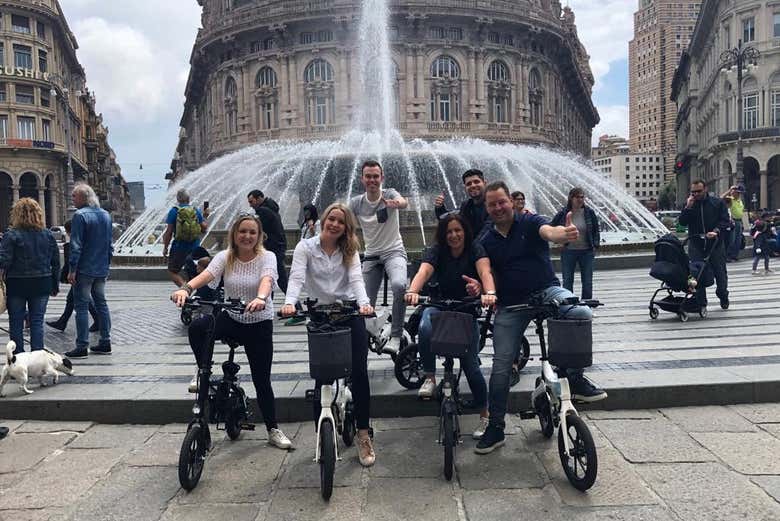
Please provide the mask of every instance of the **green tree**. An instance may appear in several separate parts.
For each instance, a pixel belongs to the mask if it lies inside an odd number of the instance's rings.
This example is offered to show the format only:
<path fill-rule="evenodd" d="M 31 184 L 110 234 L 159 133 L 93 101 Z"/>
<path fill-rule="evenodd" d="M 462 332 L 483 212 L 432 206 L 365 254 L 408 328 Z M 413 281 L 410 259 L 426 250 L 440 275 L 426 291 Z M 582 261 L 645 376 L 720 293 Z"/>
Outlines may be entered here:
<path fill-rule="evenodd" d="M 676 205 L 676 185 L 674 182 L 670 182 L 662 188 L 659 194 L 658 199 L 658 206 L 659 210 L 668 210 L 675 209 Z"/>

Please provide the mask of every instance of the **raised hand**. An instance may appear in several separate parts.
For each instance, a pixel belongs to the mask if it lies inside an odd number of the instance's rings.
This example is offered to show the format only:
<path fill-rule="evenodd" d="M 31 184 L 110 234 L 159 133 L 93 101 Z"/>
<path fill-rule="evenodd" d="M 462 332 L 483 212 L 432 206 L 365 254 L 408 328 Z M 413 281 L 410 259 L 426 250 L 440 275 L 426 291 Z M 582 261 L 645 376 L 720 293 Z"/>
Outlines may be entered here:
<path fill-rule="evenodd" d="M 557 242 L 561 242 L 566 243 L 575 241 L 579 237 L 579 233 L 577 227 L 573 225 L 572 221 L 573 215 L 571 211 L 566 214 L 565 223 L 563 230 L 562 240 Z"/>
<path fill-rule="evenodd" d="M 479 280 L 469 277 L 465 275 L 462 275 L 462 279 L 466 282 L 466 291 L 469 296 L 474 297 L 478 296 L 481 292 L 481 284 Z"/>
<path fill-rule="evenodd" d="M 445 198 L 444 193 L 440 193 L 442 194 L 437 195 L 434 200 L 434 206 L 437 207 L 442 207 L 444 204 Z"/>

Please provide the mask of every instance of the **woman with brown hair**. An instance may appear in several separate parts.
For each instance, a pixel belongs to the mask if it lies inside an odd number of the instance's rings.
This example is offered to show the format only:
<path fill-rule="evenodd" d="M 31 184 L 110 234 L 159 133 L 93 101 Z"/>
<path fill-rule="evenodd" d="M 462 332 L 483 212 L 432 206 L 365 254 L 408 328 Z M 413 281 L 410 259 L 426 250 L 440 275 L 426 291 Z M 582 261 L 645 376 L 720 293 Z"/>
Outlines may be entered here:
<path fill-rule="evenodd" d="M 317 299 L 319 304 L 330 304 L 340 300 L 357 300 L 362 315 L 369 315 L 373 313 L 364 283 L 358 251 L 359 243 L 356 234 L 356 219 L 348 207 L 340 203 L 333 203 L 323 212 L 321 232 L 317 236 L 300 241 L 295 248 L 284 306 L 280 309 L 283 316 L 295 315 L 295 307 L 304 284 L 309 298 Z M 375 455 L 369 432 L 370 406 L 370 390 L 367 369 L 368 338 L 363 317 L 356 317 L 342 324 L 351 330 L 352 360 L 352 390 L 355 407 L 355 416 L 358 432 L 357 440 L 359 460 L 362 466 L 374 465 Z M 319 415 L 319 402 L 315 401 L 315 422 Z"/>
<path fill-rule="evenodd" d="M 3 236 L 0 246 L 0 277 L 5 276 L 10 329 L 10 339 L 16 343 L 16 352 L 23 352 L 23 332 L 25 313 L 29 313 L 30 325 L 30 341 L 31 351 L 44 349 L 44 334 L 43 330 L 44 318 L 49 296 L 57 296 L 59 289 L 59 271 L 60 267 L 59 252 L 56 242 L 51 232 L 45 228 L 43 212 L 39 204 L 33 199 L 24 197 L 18 200 L 11 209 L 11 227 Z"/>
<path fill-rule="evenodd" d="M 275 254 L 264 249 L 262 243 L 263 232 L 260 220 L 255 215 L 242 215 L 234 222 L 229 232 L 230 242 L 229 248 L 216 254 L 204 271 L 172 294 L 172 299 L 180 308 L 185 302 L 187 297 L 199 288 L 216 281 L 223 280 L 226 298 L 238 298 L 248 303 L 244 313 L 224 312 L 218 317 L 214 325 L 212 315 L 202 317 L 192 322 L 188 330 L 190 344 L 199 366 L 210 361 L 213 353 L 206 352 L 206 332 L 213 327 L 216 339 L 231 339 L 244 346 L 249 363 L 259 405 L 269 436 L 269 443 L 281 449 L 291 449 L 292 443 L 279 428 L 276 421 L 274 397 L 270 377 L 273 358 L 273 322 L 274 314 L 271 293 L 277 274 Z M 190 384 L 190 392 L 197 392 L 197 377 Z"/>

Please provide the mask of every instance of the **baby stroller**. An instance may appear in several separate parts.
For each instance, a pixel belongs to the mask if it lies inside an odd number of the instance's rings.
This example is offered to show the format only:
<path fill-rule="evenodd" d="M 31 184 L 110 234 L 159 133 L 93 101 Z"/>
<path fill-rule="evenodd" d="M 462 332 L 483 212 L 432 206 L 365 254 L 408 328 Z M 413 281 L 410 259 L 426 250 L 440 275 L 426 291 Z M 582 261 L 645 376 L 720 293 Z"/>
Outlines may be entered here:
<path fill-rule="evenodd" d="M 649 274 L 654 278 L 662 281 L 660 288 L 655 291 L 649 303 L 649 314 L 651 319 L 656 319 L 659 314 L 659 308 L 665 311 L 677 314 L 680 321 L 686 322 L 690 313 L 698 313 L 703 319 L 707 314 L 706 306 L 701 306 L 696 297 L 696 290 L 699 285 L 708 287 L 714 284 L 714 277 L 709 265 L 709 254 L 701 261 L 691 261 L 684 249 L 685 243 L 680 241 L 674 234 L 667 234 L 656 241 L 654 245 L 655 259 Z M 663 292 L 667 292 L 663 298 L 657 299 L 658 295 Z M 714 248 L 714 244 L 709 250 L 710 255 Z"/>

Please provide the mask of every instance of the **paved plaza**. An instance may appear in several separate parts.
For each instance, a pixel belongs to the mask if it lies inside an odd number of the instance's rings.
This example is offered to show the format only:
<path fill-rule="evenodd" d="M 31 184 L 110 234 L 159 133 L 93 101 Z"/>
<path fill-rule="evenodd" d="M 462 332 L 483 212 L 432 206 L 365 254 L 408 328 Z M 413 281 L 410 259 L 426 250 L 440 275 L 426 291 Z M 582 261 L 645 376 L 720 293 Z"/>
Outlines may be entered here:
<path fill-rule="evenodd" d="M 597 310 L 594 322 L 594 364 L 588 374 L 611 394 L 609 398 L 593 406 L 603 409 L 661 407 L 702 404 L 721 404 L 777 401 L 780 394 L 780 332 L 771 318 L 780 303 L 780 276 L 751 276 L 749 260 L 729 265 L 732 306 L 727 312 L 720 309 L 711 288 L 709 317 L 702 319 L 697 316 L 682 324 L 675 315 L 663 312 L 654 322 L 648 315 L 648 300 L 658 284 L 642 269 L 598 271 L 595 275 L 595 296 L 607 305 Z M 24 396 L 13 381 L 6 386 L 7 397 L 0 400 L 0 417 L 28 419 L 88 420 L 103 423 L 164 423 L 186 421 L 192 397 L 185 391 L 194 371 L 194 362 L 178 312 L 168 298 L 173 288 L 171 283 L 112 280 L 107 285 L 112 315 L 113 354 L 74 361 L 75 376 L 61 378 L 58 386 L 42 388 L 33 383 L 34 394 Z M 309 406 L 302 401 L 306 389 L 310 388 L 304 326 L 284 327 L 280 321 L 275 326 L 275 353 L 272 377 L 281 421 L 300 421 L 309 417 Z M 370 354 L 369 369 L 374 397 L 372 415 L 389 417 L 434 414 L 433 404 L 417 402 L 415 393 L 402 388 L 394 378 L 390 357 Z M 532 359 L 512 394 L 511 407 L 525 406 L 540 362 Z M 64 334 L 47 327 L 46 340 L 48 347 L 63 353 L 74 345 L 75 325 L 73 318 Z M 64 304 L 65 291 L 49 304 L 47 319 L 56 319 Z M 246 391 L 254 397 L 243 350 L 238 355 Z M 483 372 L 490 373 L 492 348 L 489 344 L 481 354 Z M 214 360 L 219 363 L 226 358 L 227 347 L 218 343 Z M 530 334 L 532 356 L 538 356 L 538 341 Z M 0 327 L 7 328 L 7 315 L 0 316 Z"/>
<path fill-rule="evenodd" d="M 188 494 L 179 487 L 176 466 L 185 424 L 109 426 L 83 422 L 4 421 L 13 431 L 0 445 L 0 521 L 94 521 L 210 521 L 218 518 L 239 521 L 407 520 L 436 519 L 455 521 L 547 520 L 628 521 L 705 521 L 724 520 L 777 521 L 780 514 L 780 404 L 746 404 L 732 406 L 585 412 L 585 417 L 598 446 L 599 472 L 595 486 L 585 494 L 575 491 L 565 479 L 554 440 L 543 439 L 537 421 L 510 417 L 506 445 L 486 457 L 473 454 L 474 441 L 466 438 L 456 453 L 456 473 L 451 483 L 442 478 L 443 449 L 435 443 L 435 417 L 375 420 L 377 461 L 373 469 L 360 468 L 354 448 L 346 450 L 336 469 L 335 488 L 329 504 L 319 497 L 319 467 L 313 463 L 313 427 L 311 422 L 281 425 L 293 440 L 296 451 L 284 452 L 266 444 L 264 430 L 244 434 L 235 442 L 218 433 L 198 488 Z M 475 427 L 477 417 L 469 416 L 462 421 L 467 429 Z"/>

